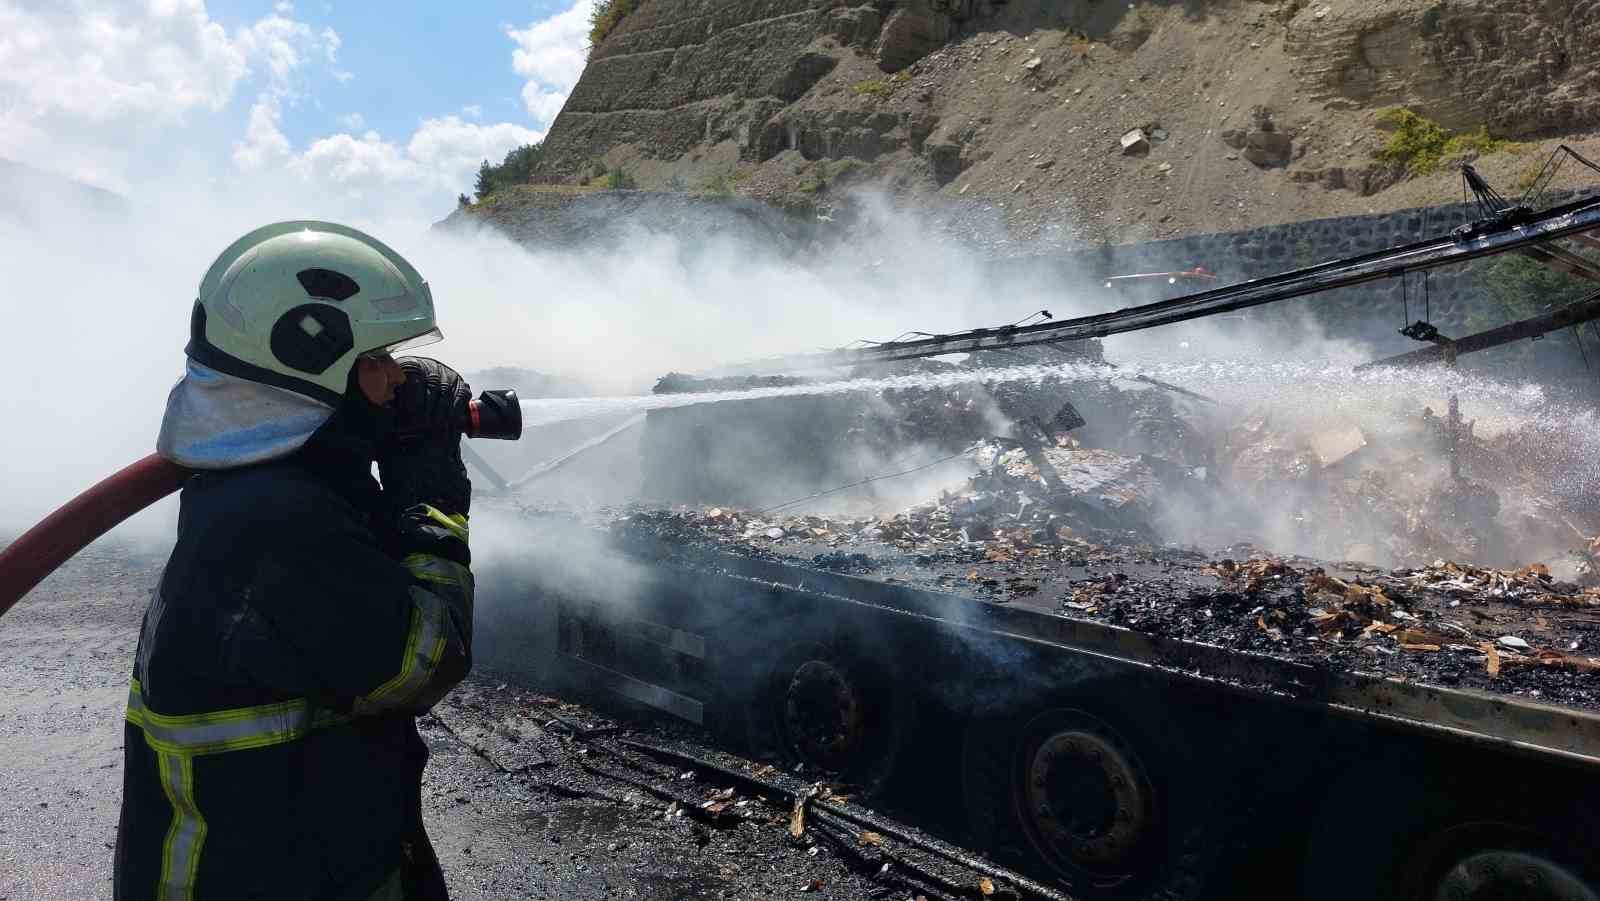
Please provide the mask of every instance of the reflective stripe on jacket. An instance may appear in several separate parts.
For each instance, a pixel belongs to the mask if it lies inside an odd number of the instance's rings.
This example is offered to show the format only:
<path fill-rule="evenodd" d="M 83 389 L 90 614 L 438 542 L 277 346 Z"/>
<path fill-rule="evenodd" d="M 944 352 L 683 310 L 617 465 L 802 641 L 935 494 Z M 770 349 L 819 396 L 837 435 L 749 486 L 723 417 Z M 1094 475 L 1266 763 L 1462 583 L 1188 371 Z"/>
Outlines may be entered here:
<path fill-rule="evenodd" d="M 178 539 L 141 631 L 127 710 L 124 789 L 114 882 L 117 901 L 209 901 L 213 899 L 370 899 L 392 891 L 409 846 L 421 841 L 419 786 L 426 753 L 413 721 L 462 678 L 470 665 L 472 576 L 465 566 L 433 555 L 401 555 L 371 527 L 377 488 L 354 492 L 291 460 L 197 476 L 183 490 Z M 428 511 L 439 520 L 465 540 L 465 519 Z"/>

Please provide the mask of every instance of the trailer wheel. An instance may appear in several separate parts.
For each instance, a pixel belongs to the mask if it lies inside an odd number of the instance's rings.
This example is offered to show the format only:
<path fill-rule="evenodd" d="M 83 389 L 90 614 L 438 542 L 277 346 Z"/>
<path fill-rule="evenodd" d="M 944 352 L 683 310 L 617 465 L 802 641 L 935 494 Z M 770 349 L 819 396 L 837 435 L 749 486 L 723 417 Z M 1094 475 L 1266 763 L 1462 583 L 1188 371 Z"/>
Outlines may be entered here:
<path fill-rule="evenodd" d="M 1199 775 L 1201 760 L 1176 724 L 1128 711 L 1156 711 L 1121 691 L 1118 710 L 1059 708 L 974 725 L 964 746 L 965 801 L 974 843 L 1058 880 L 1079 897 L 1094 899 L 1156 898 L 1189 899 L 1197 896 L 1214 862 L 1224 831 L 1215 821 L 1220 790 L 1229 780 L 1215 773 Z"/>
<path fill-rule="evenodd" d="M 1360 872 L 1313 871 L 1317 863 L 1307 868 L 1307 877 L 1317 883 L 1307 894 L 1318 901 L 1355 897 L 1408 901 L 1600 901 L 1592 865 L 1587 873 L 1584 859 L 1549 833 L 1501 818 L 1489 817 L 1476 821 L 1461 821 L 1420 840 L 1392 827 L 1369 827 L 1359 841 L 1345 841 L 1346 869 Z M 1376 848 L 1372 841 L 1387 841 L 1399 854 Z M 1401 816 L 1395 819 L 1427 829 L 1411 817 Z M 1376 854 L 1364 857 L 1362 851 L 1377 850 Z"/>
<path fill-rule="evenodd" d="M 749 743 L 755 752 L 775 755 L 787 770 L 800 764 L 869 796 L 882 788 L 891 774 L 913 724 L 915 708 L 891 654 L 869 655 L 842 635 L 824 638 L 794 642 L 756 676 L 756 692 L 747 711 Z"/>
<path fill-rule="evenodd" d="M 1387 757 L 1345 777 L 1331 792 L 1311 837 L 1305 866 L 1306 896 L 1313 901 L 1359 897 L 1388 901 L 1600 901 L 1600 871 L 1591 848 L 1599 820 L 1590 803 L 1570 799 L 1570 788 L 1542 780 L 1439 765 L 1434 771 L 1395 786 L 1395 801 L 1374 812 L 1372 773 L 1398 771 Z"/>
<path fill-rule="evenodd" d="M 1453 901 L 1496 901 L 1513 898 L 1529 901 L 1600 901 L 1600 895 L 1577 871 L 1557 860 L 1542 854 L 1511 850 L 1504 847 L 1492 847 L 1463 854 L 1435 881 L 1431 897 Z"/>

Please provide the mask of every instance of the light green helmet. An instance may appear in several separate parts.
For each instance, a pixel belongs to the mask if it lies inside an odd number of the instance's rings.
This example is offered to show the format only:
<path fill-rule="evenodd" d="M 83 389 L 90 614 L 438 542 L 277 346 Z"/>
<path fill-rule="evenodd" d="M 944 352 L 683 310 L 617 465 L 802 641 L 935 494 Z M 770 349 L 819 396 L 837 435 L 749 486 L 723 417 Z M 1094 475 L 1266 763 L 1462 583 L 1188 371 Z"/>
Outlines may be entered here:
<path fill-rule="evenodd" d="M 237 240 L 222 253 L 204 276 L 193 311 L 188 356 L 198 363 L 236 377 L 280 387 L 338 406 L 357 356 L 377 351 L 394 351 L 440 340 L 430 289 L 418 272 L 391 248 L 359 230 L 321 221 L 293 221 L 264 226 Z"/>

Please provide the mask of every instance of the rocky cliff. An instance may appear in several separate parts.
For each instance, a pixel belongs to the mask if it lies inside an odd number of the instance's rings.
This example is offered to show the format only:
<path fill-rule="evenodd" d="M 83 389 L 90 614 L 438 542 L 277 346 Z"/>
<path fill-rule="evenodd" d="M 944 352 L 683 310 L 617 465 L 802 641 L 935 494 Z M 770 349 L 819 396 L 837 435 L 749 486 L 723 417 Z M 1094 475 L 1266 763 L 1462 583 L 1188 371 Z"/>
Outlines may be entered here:
<path fill-rule="evenodd" d="M 1448 126 L 1471 128 L 1480 125 L 1514 137 L 1587 128 L 1600 121 L 1600 4 L 1590 0 L 1345 0 L 1317 4 L 1301 27 L 1287 28 L 1284 44 L 1295 64 L 1294 77 L 1309 96 L 1335 110 L 1405 104 Z"/>
<path fill-rule="evenodd" d="M 1225 0 L 1180 2 L 1077 0 L 647 0 L 593 50 L 587 70 L 549 134 L 538 182 L 582 185 L 606 170 L 624 169 L 641 188 L 666 192 L 737 194 L 792 206 L 829 206 L 851 186 L 871 184 L 948 209 L 975 205 L 998 211 L 1024 240 L 1070 244 L 1147 240 L 1415 206 L 1460 197 L 1453 173 L 1418 174 L 1374 157 L 1390 139 L 1378 112 L 1403 105 L 1455 132 L 1486 127 L 1493 136 L 1525 141 L 1482 159 L 1479 168 L 1508 193 L 1531 176 L 1555 137 L 1579 143 L 1600 119 L 1599 0 Z"/>

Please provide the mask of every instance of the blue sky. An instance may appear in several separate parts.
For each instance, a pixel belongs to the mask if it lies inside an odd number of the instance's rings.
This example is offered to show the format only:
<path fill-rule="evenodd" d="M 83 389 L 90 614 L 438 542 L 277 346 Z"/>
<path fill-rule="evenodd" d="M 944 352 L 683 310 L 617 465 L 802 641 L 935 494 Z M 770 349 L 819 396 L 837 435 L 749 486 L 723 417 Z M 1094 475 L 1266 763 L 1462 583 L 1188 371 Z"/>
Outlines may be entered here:
<path fill-rule="evenodd" d="M 542 139 L 586 65 L 587 21 L 595 0 L 490 0 L 449 4 L 416 1 L 359 4 L 317 0 L 0 0 L 0 157 L 128 194 L 171 195 L 172 179 L 230 190 L 248 187 L 282 205 L 297 197 L 327 209 L 336 198 L 356 215 L 368 214 L 377 198 L 391 208 L 401 200 L 418 210 L 448 210 L 458 192 L 469 191 L 481 160 L 499 161 L 514 147 Z"/>
<path fill-rule="evenodd" d="M 281 129 L 297 145 L 328 133 L 349 130 L 345 117 L 360 115 L 362 124 L 387 136 L 408 134 L 425 118 L 434 118 L 476 107 L 483 121 L 512 121 L 536 127 L 525 110 L 520 95 L 525 79 L 512 70 L 511 55 L 515 45 L 505 30 L 548 18 L 572 5 L 554 0 L 483 0 L 454 4 L 432 2 L 352 3 L 307 0 L 294 4 L 294 16 L 316 28 L 331 27 L 341 38 L 337 66 L 353 77 L 342 83 L 330 77 L 318 84 L 313 95 L 285 108 Z M 274 0 L 213 0 L 207 4 L 213 19 L 232 30 L 275 12 Z M 240 110 L 237 117 L 242 125 L 249 111 Z"/>

